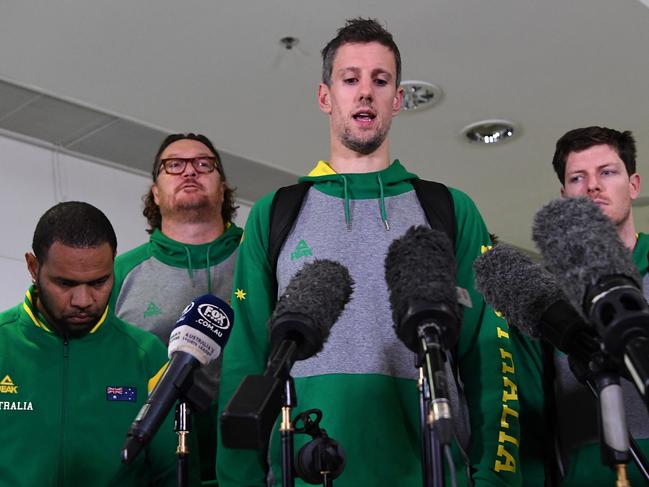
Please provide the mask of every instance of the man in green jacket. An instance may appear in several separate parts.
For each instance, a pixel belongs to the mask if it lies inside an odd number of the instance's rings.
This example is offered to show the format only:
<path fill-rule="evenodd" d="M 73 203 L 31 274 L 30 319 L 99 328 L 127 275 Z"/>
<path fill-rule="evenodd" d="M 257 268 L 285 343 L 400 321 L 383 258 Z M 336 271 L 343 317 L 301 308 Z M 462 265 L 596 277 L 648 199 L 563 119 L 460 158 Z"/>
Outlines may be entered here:
<path fill-rule="evenodd" d="M 41 217 L 34 232 L 32 252 L 26 253 L 27 266 L 33 280 L 24 302 L 0 314 L 0 443 L 2 447 L 0 458 L 0 484 L 10 486 L 109 486 L 175 485 L 175 436 L 170 415 L 149 445 L 131 465 L 121 465 L 120 454 L 128 429 L 166 365 L 166 349 L 156 337 L 116 318 L 107 305 L 113 282 L 113 263 L 116 250 L 116 238 L 111 224 L 102 212 L 87 203 L 67 202 L 52 207 Z"/>
<path fill-rule="evenodd" d="M 374 20 L 352 19 L 323 50 L 323 78 L 318 91 L 319 106 L 330 120 L 330 159 L 319 162 L 305 180 L 312 183 L 277 260 L 276 275 L 268 256 L 269 217 L 273 193 L 257 202 L 250 213 L 237 262 L 233 301 L 237 321 L 224 355 L 220 407 L 224 407 L 245 375 L 263 373 L 270 351 L 267 323 L 278 297 L 275 287 L 281 292 L 297 271 L 314 259 L 337 260 L 348 268 L 355 283 L 353 296 L 334 326 L 321 354 L 293 365 L 299 412 L 313 407 L 323 410 L 322 426 L 346 451 L 346 468 L 334 483 L 338 486 L 421 486 L 422 480 L 417 382 L 414 354 L 395 337 L 383 262 L 390 244 L 412 226 L 428 224 L 411 182 L 418 178 L 397 161 L 391 162 L 387 133 L 404 100 L 400 80 L 400 53 L 390 34 Z M 472 262 L 489 243 L 489 235 L 473 202 L 461 191 L 450 189 L 455 215 L 457 276 L 464 306 L 464 321 L 456 352 L 460 381 L 451 381 L 456 388 L 454 459 L 459 485 L 468 485 L 467 470 L 476 485 L 519 485 L 517 386 L 507 324 L 490 309 L 473 286 Z M 276 430 L 271 436 L 268 453 L 219 447 L 217 466 L 221 486 L 277 485 L 281 482 L 280 441 Z M 297 435 L 296 450 L 308 440 L 304 435 Z"/>
<path fill-rule="evenodd" d="M 614 225 L 621 240 L 632 254 L 633 261 L 644 280 L 645 298 L 649 290 L 648 260 L 649 246 L 649 235 L 636 231 L 632 210 L 632 202 L 640 193 L 640 176 L 636 171 L 636 143 L 630 131 L 622 132 L 605 127 L 592 126 L 570 130 L 557 141 L 552 164 L 561 183 L 561 195 L 565 197 L 590 197 Z M 591 393 L 575 379 L 563 354 L 557 353 L 554 358 L 557 423 L 556 428 L 560 440 L 563 475 L 562 486 L 614 485 L 616 477 L 611 469 L 601 465 L 597 425 L 597 404 Z M 649 415 L 643 401 L 631 382 L 621 379 L 628 427 L 644 455 L 649 458 Z M 632 462 L 629 466 L 629 479 L 632 485 L 646 485 L 647 480 Z"/>
<path fill-rule="evenodd" d="M 228 185 L 220 156 L 209 139 L 203 135 L 190 133 L 171 134 L 162 142 L 154 158 L 152 174 L 153 182 L 145 199 L 144 216 L 148 219 L 150 238 L 148 242 L 117 257 L 115 265 L 115 283 L 110 303 L 118 317 L 155 334 L 167 345 L 174 324 L 186 305 L 197 296 L 210 293 L 227 300 L 231 296 L 236 252 L 243 231 L 232 222 L 236 211 L 233 191 Z M 205 485 L 215 485 L 216 422 L 220 360 L 215 360 L 196 372 L 195 383 L 211 406 L 207 411 L 195 412 L 192 434 L 198 437 L 198 451 L 192 454 L 200 457 L 201 475 Z"/>

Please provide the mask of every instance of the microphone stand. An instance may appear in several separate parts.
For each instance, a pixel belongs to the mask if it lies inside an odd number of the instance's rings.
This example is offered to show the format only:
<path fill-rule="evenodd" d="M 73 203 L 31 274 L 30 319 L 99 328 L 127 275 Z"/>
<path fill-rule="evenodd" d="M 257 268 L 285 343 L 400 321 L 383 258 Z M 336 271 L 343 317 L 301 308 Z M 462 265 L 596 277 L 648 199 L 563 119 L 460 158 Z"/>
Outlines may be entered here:
<path fill-rule="evenodd" d="M 623 402 L 620 387 L 620 379 L 617 373 L 611 372 L 607 358 L 601 352 L 592 360 L 590 368 L 581 358 L 570 357 L 569 363 L 574 375 L 579 381 L 584 383 L 597 400 L 600 423 L 600 443 L 602 463 L 616 471 L 619 487 L 629 485 L 626 475 L 626 466 L 631 458 L 649 484 L 649 464 L 627 428 Z M 607 389 L 604 393 L 607 397 L 602 399 L 602 392 Z"/>
<path fill-rule="evenodd" d="M 191 424 L 191 411 L 187 402 L 183 398 L 176 404 L 174 429 L 178 436 L 178 444 L 176 452 L 177 456 L 177 487 L 187 487 L 188 483 L 189 461 L 188 457 L 189 453 L 188 440 Z"/>
<path fill-rule="evenodd" d="M 294 428 L 291 419 L 291 412 L 293 408 L 297 406 L 297 399 L 293 379 L 288 373 L 284 383 L 284 403 L 281 409 L 281 423 L 279 428 L 281 439 L 282 461 L 282 487 L 294 487 Z"/>
<path fill-rule="evenodd" d="M 452 425 L 447 383 L 444 367 L 444 357 L 438 327 L 433 324 L 425 324 L 417 328 L 421 346 L 417 364 L 420 370 L 420 418 L 422 435 L 423 487 L 444 487 L 444 466 L 442 456 L 442 447 L 449 444 L 452 438 Z"/>
<path fill-rule="evenodd" d="M 423 475 L 423 487 L 443 485 L 442 480 L 443 465 L 441 459 L 441 454 L 440 447 L 431 424 L 432 420 L 430 394 L 430 389 L 424 373 L 423 367 L 419 366 L 419 373 L 418 388 L 419 392 L 421 440 Z"/>

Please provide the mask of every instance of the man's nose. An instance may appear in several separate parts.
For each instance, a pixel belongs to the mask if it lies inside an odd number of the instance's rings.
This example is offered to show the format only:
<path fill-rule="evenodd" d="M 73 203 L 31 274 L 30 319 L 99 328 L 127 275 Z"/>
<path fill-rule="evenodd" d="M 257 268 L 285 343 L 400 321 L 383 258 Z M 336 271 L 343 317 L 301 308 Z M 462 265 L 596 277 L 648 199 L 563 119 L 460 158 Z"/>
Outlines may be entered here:
<path fill-rule="evenodd" d="M 359 83 L 359 99 L 364 100 L 373 101 L 373 92 L 374 88 L 373 84 L 371 80 L 361 80 Z"/>
<path fill-rule="evenodd" d="M 588 178 L 587 183 L 587 189 L 588 193 L 598 192 L 601 190 L 601 186 L 599 180 L 600 179 L 595 176 Z"/>
<path fill-rule="evenodd" d="M 91 292 L 87 285 L 81 285 L 75 287 L 72 293 L 71 301 L 71 305 L 76 308 L 83 309 L 88 308 L 92 304 L 93 300 Z"/>
<path fill-rule="evenodd" d="M 184 177 L 194 177 L 198 174 L 193 164 L 193 160 L 188 160 L 190 161 L 187 161 L 184 169 L 181 175 Z"/>

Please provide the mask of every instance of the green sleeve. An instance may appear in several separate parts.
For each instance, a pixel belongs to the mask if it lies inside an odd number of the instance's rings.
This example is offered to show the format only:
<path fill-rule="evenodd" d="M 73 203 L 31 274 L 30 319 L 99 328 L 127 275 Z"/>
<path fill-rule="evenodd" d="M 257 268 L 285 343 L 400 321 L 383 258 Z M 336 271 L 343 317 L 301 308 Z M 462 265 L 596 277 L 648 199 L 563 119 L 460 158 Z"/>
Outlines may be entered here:
<path fill-rule="evenodd" d="M 494 485 L 505 486 L 521 485 L 519 458 L 519 408 L 516 374 L 508 325 L 485 303 L 483 298 L 474 288 L 473 262 L 490 244 L 489 236 L 481 216 L 471 199 L 460 191 L 452 190 L 455 205 L 456 225 L 456 253 L 458 286 L 466 290 L 470 296 L 471 307 L 465 306 L 462 330 L 458 348 L 460 377 L 463 384 L 470 414 L 471 438 L 468 454 L 474 480 L 476 486 Z"/>
<path fill-rule="evenodd" d="M 233 288 L 232 303 L 235 317 L 234 324 L 228 344 L 224 349 L 220 389 L 219 416 L 243 378 L 247 375 L 260 373 L 264 371 L 269 352 L 267 322 L 275 305 L 276 297 L 273 293 L 273 278 L 267 255 L 268 241 L 269 212 L 273 194 L 269 194 L 256 203 L 249 214 L 242 241 L 239 248 Z M 219 422 L 219 440 L 217 460 L 217 476 L 221 487 L 236 486 L 264 486 L 267 469 L 264 452 L 258 451 L 226 448 L 222 443 L 221 427 Z"/>

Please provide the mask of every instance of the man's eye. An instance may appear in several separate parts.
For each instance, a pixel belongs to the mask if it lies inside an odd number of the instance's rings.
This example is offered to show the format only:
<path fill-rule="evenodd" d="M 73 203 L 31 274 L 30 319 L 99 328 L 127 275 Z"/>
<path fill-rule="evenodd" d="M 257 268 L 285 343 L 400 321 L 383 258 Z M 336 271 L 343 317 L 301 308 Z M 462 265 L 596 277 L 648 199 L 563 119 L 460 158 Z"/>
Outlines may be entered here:
<path fill-rule="evenodd" d="M 388 84 L 387 80 L 381 79 L 376 79 L 375 82 L 378 86 L 386 86 Z"/>
<path fill-rule="evenodd" d="M 181 165 L 182 164 L 181 161 L 177 160 L 168 160 L 166 163 L 166 165 L 167 169 L 171 170 L 178 169 Z"/>
<path fill-rule="evenodd" d="M 346 78 L 342 81 L 346 84 L 354 84 L 357 80 L 357 78 Z"/>
<path fill-rule="evenodd" d="M 212 167 L 212 161 L 209 159 L 197 159 L 196 162 L 200 167 L 207 169 L 211 169 Z"/>

